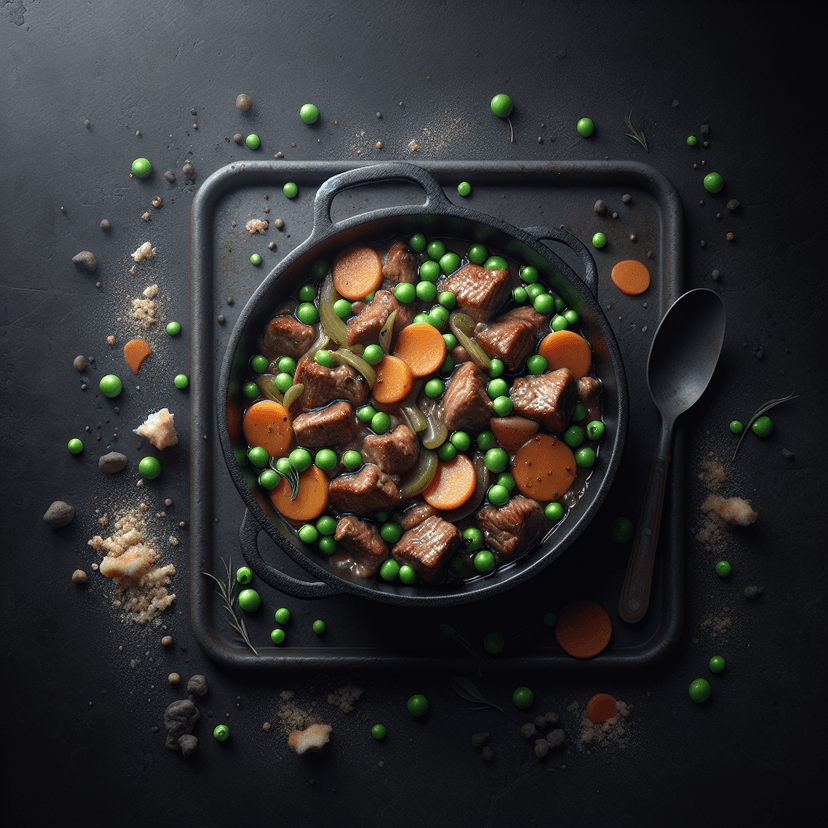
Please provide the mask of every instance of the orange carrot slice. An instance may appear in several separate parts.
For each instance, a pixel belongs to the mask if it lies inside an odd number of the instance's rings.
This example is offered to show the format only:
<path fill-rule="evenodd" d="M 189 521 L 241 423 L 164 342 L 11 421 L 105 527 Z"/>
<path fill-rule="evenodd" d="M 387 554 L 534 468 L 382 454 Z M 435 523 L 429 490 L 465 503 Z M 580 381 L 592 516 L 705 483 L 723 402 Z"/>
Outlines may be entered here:
<path fill-rule="evenodd" d="M 565 367 L 569 368 L 578 380 L 589 373 L 592 362 L 592 355 L 590 347 L 586 339 L 573 331 L 563 330 L 548 334 L 542 341 L 537 352 L 547 360 L 549 372 Z"/>
<path fill-rule="evenodd" d="M 571 450 L 563 441 L 548 434 L 538 434 L 518 450 L 513 461 L 513 474 L 518 489 L 523 495 L 543 502 L 557 500 L 568 490 L 575 478 L 577 469 L 575 458 Z"/>
<path fill-rule="evenodd" d="M 352 301 L 364 298 L 379 287 L 382 282 L 382 264 L 379 255 L 370 247 L 363 245 L 358 245 L 342 251 L 337 255 L 332 268 L 333 283 L 336 290 L 342 297 Z"/>
<path fill-rule="evenodd" d="M 296 498 L 291 500 L 290 485 L 282 478 L 277 487 L 271 491 L 270 495 L 272 503 L 285 518 L 296 521 L 305 521 L 312 520 L 320 516 L 327 507 L 329 500 L 329 480 L 326 474 L 317 466 L 313 465 L 299 475 L 299 486 Z"/>
<path fill-rule="evenodd" d="M 611 280 L 621 292 L 627 295 L 638 295 L 646 291 L 650 283 L 650 276 L 647 267 L 638 260 L 624 260 L 616 263 L 611 272 Z"/>
<path fill-rule="evenodd" d="M 148 343 L 142 339 L 131 339 L 124 347 L 124 356 L 127 363 L 132 370 L 137 375 L 143 363 L 148 356 L 152 354 L 152 350 Z"/>
<path fill-rule="evenodd" d="M 555 627 L 556 639 L 564 651 L 576 658 L 586 659 L 598 654 L 607 646 L 611 637 L 612 627 L 610 617 L 600 604 L 589 600 L 574 601 L 564 608 Z"/>
<path fill-rule="evenodd" d="M 587 704 L 587 715 L 591 722 L 595 724 L 601 724 L 616 715 L 617 711 L 616 707 L 617 701 L 613 696 L 607 693 L 599 693 L 590 698 Z"/>
<path fill-rule="evenodd" d="M 440 462 L 435 475 L 432 481 L 423 493 L 424 500 L 436 509 L 445 510 L 455 509 L 466 503 L 475 491 L 476 483 L 476 476 L 474 464 L 465 454 L 457 454 L 452 460 Z"/>
<path fill-rule="evenodd" d="M 406 362 L 395 356 L 387 355 L 375 366 L 376 380 L 372 391 L 374 399 L 378 402 L 384 404 L 396 403 L 405 399 L 412 390 L 414 383 L 414 378 L 411 370 Z"/>
<path fill-rule="evenodd" d="M 407 363 L 415 377 L 423 377 L 435 372 L 442 366 L 445 361 L 447 352 L 446 344 L 440 331 L 432 325 L 424 322 L 409 324 L 399 332 L 393 354 L 402 359 Z"/>
<path fill-rule="evenodd" d="M 501 446 L 511 452 L 515 452 L 519 449 L 539 431 L 539 424 L 535 421 L 519 416 L 511 416 L 507 417 L 497 417 L 490 419 L 490 429 Z"/>
<path fill-rule="evenodd" d="M 265 448 L 271 457 L 279 457 L 284 455 L 290 446 L 293 434 L 291 422 L 288 412 L 283 405 L 269 400 L 265 400 L 255 403 L 249 407 L 245 413 L 243 423 L 243 430 L 247 443 L 252 447 L 260 446 Z"/>

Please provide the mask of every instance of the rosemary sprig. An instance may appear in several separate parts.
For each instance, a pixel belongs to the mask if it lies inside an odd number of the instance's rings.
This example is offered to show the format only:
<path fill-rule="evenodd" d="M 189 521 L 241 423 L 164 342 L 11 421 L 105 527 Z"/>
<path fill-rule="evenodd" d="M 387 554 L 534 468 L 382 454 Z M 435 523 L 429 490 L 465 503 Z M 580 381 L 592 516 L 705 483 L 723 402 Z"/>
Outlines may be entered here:
<path fill-rule="evenodd" d="M 451 680 L 451 687 L 460 697 L 477 705 L 474 709 L 480 709 L 493 708 L 498 710 L 505 715 L 503 708 L 487 700 L 471 681 L 463 677 L 453 677 Z"/>
<path fill-rule="evenodd" d="M 751 427 L 756 420 L 781 403 L 787 402 L 797 398 L 799 395 L 793 394 L 785 397 L 769 401 L 763 404 L 753 415 L 745 427 L 737 443 L 733 458 L 734 461 L 742 441 L 751 428 Z"/>
<path fill-rule="evenodd" d="M 274 465 L 271 467 L 289 484 L 291 495 L 290 500 L 293 501 L 298 496 L 300 481 L 298 472 L 291 466 L 289 474 L 286 474 L 280 470 Z"/>
<path fill-rule="evenodd" d="M 226 610 L 230 613 L 231 619 L 229 623 L 234 630 L 239 633 L 245 643 L 257 657 L 259 655 L 251 642 L 243 619 L 238 616 L 235 610 L 235 603 L 238 596 L 239 584 L 232 576 L 232 568 L 231 561 L 222 561 L 226 571 L 227 580 L 226 584 L 210 573 L 204 571 L 203 574 L 212 579 L 218 586 L 217 592 L 221 595 Z"/>
<path fill-rule="evenodd" d="M 625 115 L 624 121 L 626 126 L 629 131 L 626 135 L 630 140 L 640 145 L 645 151 L 649 153 L 649 149 L 643 131 L 637 130 L 631 121 L 632 113 Z"/>

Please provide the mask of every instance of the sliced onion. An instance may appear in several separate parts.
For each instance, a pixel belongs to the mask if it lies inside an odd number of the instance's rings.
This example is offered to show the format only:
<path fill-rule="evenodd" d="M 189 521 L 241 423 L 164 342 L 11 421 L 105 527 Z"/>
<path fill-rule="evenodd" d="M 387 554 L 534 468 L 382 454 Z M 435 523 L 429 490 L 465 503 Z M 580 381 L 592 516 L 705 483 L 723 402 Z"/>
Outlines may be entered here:
<path fill-rule="evenodd" d="M 282 394 L 275 385 L 274 377 L 269 375 L 261 375 L 256 377 L 255 382 L 258 387 L 260 392 L 269 400 L 282 404 L 283 400 Z"/>
<path fill-rule="evenodd" d="M 295 384 L 288 388 L 284 395 L 284 399 L 283 406 L 289 411 L 291 404 L 303 394 L 305 386 L 300 383 L 299 384 Z"/>
<path fill-rule="evenodd" d="M 322 284 L 319 299 L 319 309 L 321 324 L 328 336 L 340 345 L 347 346 L 347 325 L 335 312 L 333 306 L 335 301 L 340 298 L 334 287 L 332 274 L 330 272 Z"/>
<path fill-rule="evenodd" d="M 474 329 L 474 320 L 466 314 L 456 310 L 449 316 L 449 324 L 460 345 L 464 347 L 472 361 L 478 367 L 486 372 L 490 368 L 491 360 L 476 340 L 471 338 L 470 334 Z"/>
<path fill-rule="evenodd" d="M 385 354 L 390 354 L 393 340 L 393 330 L 397 315 L 396 309 L 391 312 L 380 330 L 378 338 L 379 343 Z"/>
<path fill-rule="evenodd" d="M 438 458 L 436 453 L 427 449 L 421 449 L 419 457 L 415 466 L 406 478 L 400 485 L 399 490 L 403 499 L 409 499 L 423 492 L 432 481 L 436 473 L 438 465 Z"/>
<path fill-rule="evenodd" d="M 330 353 L 335 362 L 348 365 L 363 375 L 370 388 L 373 388 L 376 381 L 376 372 L 370 364 L 360 356 L 345 347 Z"/>

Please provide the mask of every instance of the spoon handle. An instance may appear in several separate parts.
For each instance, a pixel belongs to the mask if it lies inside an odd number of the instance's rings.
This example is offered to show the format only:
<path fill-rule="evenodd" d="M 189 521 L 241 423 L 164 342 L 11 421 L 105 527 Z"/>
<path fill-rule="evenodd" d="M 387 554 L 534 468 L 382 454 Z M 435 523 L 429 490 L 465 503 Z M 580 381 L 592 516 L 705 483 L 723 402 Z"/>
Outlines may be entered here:
<path fill-rule="evenodd" d="M 657 451 L 653 457 L 643 505 L 618 605 L 618 613 L 625 622 L 634 623 L 642 619 L 648 610 L 655 555 L 657 546 L 663 505 L 671 457 L 668 451 Z"/>

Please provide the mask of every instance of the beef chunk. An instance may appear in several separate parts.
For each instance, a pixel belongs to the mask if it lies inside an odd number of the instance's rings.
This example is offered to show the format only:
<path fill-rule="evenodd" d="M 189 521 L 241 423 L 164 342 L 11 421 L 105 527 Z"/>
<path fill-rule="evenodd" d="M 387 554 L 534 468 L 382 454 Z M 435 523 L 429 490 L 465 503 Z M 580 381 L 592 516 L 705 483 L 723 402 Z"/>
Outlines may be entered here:
<path fill-rule="evenodd" d="M 392 287 L 402 282 L 414 284 L 417 280 L 419 264 L 419 257 L 409 249 L 404 242 L 396 242 L 389 251 L 382 269 L 382 275 L 384 279 L 388 280 Z"/>
<path fill-rule="evenodd" d="M 373 300 L 356 316 L 348 322 L 347 342 L 348 346 L 359 345 L 365 346 L 377 342 L 379 333 L 391 313 L 395 310 L 399 310 L 400 304 L 390 291 L 380 290 L 375 293 Z"/>
<path fill-rule="evenodd" d="M 401 495 L 394 481 L 376 465 L 368 463 L 357 473 L 342 475 L 331 482 L 330 489 L 330 496 L 335 505 L 344 511 L 363 515 L 378 511 L 389 511 L 399 504 Z"/>
<path fill-rule="evenodd" d="M 423 580 L 431 584 L 442 579 L 448 560 L 462 542 L 462 534 L 456 526 L 435 515 L 428 518 L 414 528 L 406 531 L 400 540 L 392 549 L 392 557 L 401 564 L 409 564 Z"/>
<path fill-rule="evenodd" d="M 445 280 L 443 290 L 450 291 L 456 295 L 458 308 L 478 322 L 485 321 L 502 305 L 508 296 L 510 288 L 510 274 L 508 269 L 490 270 L 475 264 L 469 263 Z"/>
<path fill-rule="evenodd" d="M 423 522 L 428 518 L 436 514 L 436 510 L 430 504 L 422 503 L 414 506 L 407 510 L 397 521 L 404 531 L 407 531 L 414 528 Z"/>
<path fill-rule="evenodd" d="M 355 406 L 365 405 L 370 397 L 370 389 L 366 381 L 355 369 L 345 364 L 333 369 L 319 365 L 308 356 L 300 362 L 297 371 L 296 382 L 305 386 L 300 400 L 306 409 L 314 409 L 337 400 L 347 400 Z"/>
<path fill-rule="evenodd" d="M 339 520 L 334 537 L 343 548 L 365 571 L 365 577 L 373 575 L 388 555 L 388 547 L 381 537 L 378 528 L 374 525 L 361 520 L 353 515 L 347 515 Z"/>
<path fill-rule="evenodd" d="M 465 362 L 455 371 L 448 383 L 442 403 L 445 414 L 445 424 L 450 432 L 460 429 L 472 432 L 479 432 L 488 429 L 490 419 L 494 414 L 491 400 L 486 390 L 487 378 L 473 362 Z"/>
<path fill-rule="evenodd" d="M 578 396 L 579 400 L 584 406 L 588 408 L 596 403 L 601 393 L 601 381 L 595 378 L 587 376 L 578 380 Z"/>
<path fill-rule="evenodd" d="M 345 444 L 349 442 L 356 436 L 360 429 L 360 425 L 352 406 L 347 401 L 338 401 L 325 408 L 298 415 L 293 422 L 293 429 L 298 445 L 310 448 L 318 448 Z"/>
<path fill-rule="evenodd" d="M 481 331 L 476 334 L 476 339 L 489 356 L 499 358 L 503 361 L 509 371 L 520 371 L 525 360 L 535 349 L 536 338 L 538 333 L 547 322 L 547 317 L 530 307 L 522 307 L 511 311 L 498 319 Z"/>
<path fill-rule="evenodd" d="M 269 321 L 260 342 L 259 352 L 272 361 L 282 356 L 289 356 L 297 360 L 306 353 L 316 338 L 316 332 L 313 327 L 302 323 L 291 316 L 277 316 Z"/>
<path fill-rule="evenodd" d="M 401 424 L 391 432 L 384 434 L 370 434 L 364 439 L 362 454 L 365 459 L 376 464 L 384 473 L 401 475 L 410 470 L 414 465 L 419 457 L 420 445 L 416 435 L 407 425 Z"/>
<path fill-rule="evenodd" d="M 516 378 L 511 393 L 515 413 L 537 421 L 550 432 L 563 432 L 568 425 L 578 401 L 578 383 L 571 371 L 567 367 L 539 375 Z"/>
<path fill-rule="evenodd" d="M 542 506 L 535 500 L 517 495 L 502 507 L 487 506 L 480 511 L 477 518 L 478 527 L 484 534 L 485 542 L 498 554 L 504 557 L 510 556 L 517 552 L 524 552 L 540 538 L 547 525 Z"/>

